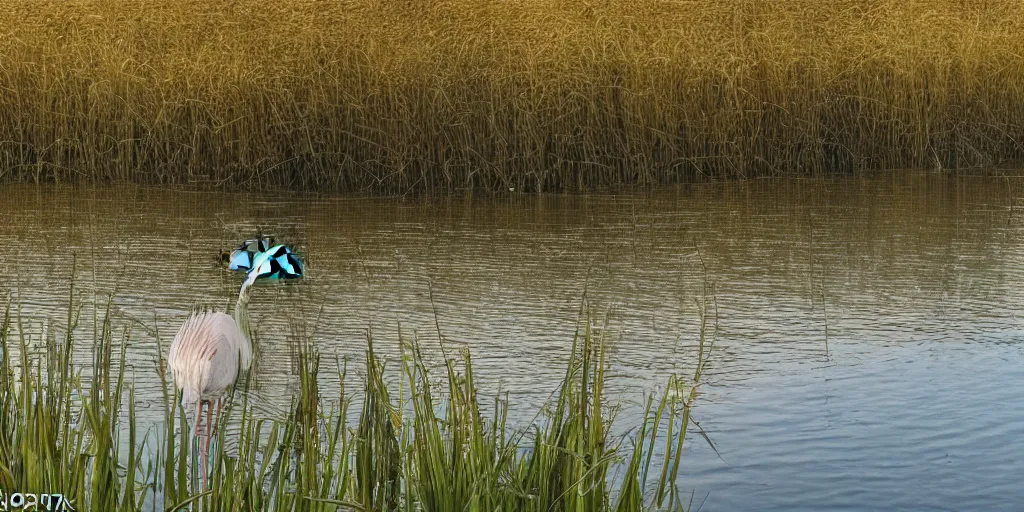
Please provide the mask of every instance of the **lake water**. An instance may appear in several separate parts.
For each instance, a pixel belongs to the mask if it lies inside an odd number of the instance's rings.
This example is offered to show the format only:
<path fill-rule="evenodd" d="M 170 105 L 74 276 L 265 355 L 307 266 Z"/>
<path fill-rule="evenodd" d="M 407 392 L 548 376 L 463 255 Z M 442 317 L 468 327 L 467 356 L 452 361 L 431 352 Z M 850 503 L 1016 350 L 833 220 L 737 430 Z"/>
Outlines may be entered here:
<path fill-rule="evenodd" d="M 1024 501 L 1024 409 L 1019 407 L 1024 375 L 1018 302 L 1024 278 L 1024 239 L 1019 187 L 1014 179 L 941 176 L 903 172 L 858 178 L 707 183 L 645 194 L 377 199 L 199 193 L 143 188 L 4 187 L 0 210 L 1 291 L 21 307 L 25 332 L 63 326 L 73 258 L 77 263 L 76 298 L 84 303 L 81 331 L 91 333 L 92 303 L 112 294 L 116 326 L 133 326 L 129 355 L 143 423 L 159 419 L 160 382 L 154 369 L 158 337 L 166 348 L 190 308 L 197 303 L 224 308 L 231 304 L 242 277 L 217 266 L 216 255 L 262 228 L 304 255 L 308 275 L 299 281 L 258 285 L 250 309 L 260 333 L 254 392 L 267 411 L 282 411 L 296 387 L 293 345 L 305 335 L 314 338 L 322 356 L 322 389 L 331 390 L 336 358 L 350 358 L 351 373 L 361 374 L 366 329 L 372 329 L 378 351 L 393 359 L 398 353 L 398 330 L 417 334 L 431 363 L 442 362 L 434 317 L 448 347 L 469 347 L 484 392 L 510 391 L 514 421 L 528 422 L 561 380 L 585 289 L 597 323 L 608 317 L 609 398 L 625 407 L 616 424 L 620 435 L 639 422 L 639 403 L 673 374 L 692 375 L 700 319 L 694 302 L 702 297 L 705 265 L 718 307 L 718 338 L 694 414 L 721 453 L 721 458 L 698 436 L 690 437 L 679 482 L 706 511 L 877 510 L 1013 510 Z M 79 361 L 88 361 L 89 347 L 79 347 Z"/>

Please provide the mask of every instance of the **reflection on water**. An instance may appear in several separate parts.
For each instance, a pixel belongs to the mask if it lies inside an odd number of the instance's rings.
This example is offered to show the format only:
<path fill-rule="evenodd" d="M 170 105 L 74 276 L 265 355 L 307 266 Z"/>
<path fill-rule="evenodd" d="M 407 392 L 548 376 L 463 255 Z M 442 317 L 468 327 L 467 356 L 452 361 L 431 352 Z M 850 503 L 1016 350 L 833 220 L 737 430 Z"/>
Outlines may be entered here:
<path fill-rule="evenodd" d="M 1016 306 L 1022 278 L 1021 220 L 1012 180 L 899 174 L 857 179 L 764 181 L 699 185 L 651 194 L 493 198 L 399 199 L 325 199 L 127 189 L 5 187 L 0 216 L 3 286 L 22 307 L 25 331 L 38 332 L 45 322 L 63 325 L 73 254 L 77 255 L 78 294 L 86 303 L 81 330 L 91 332 L 91 302 L 112 294 L 117 325 L 133 328 L 129 353 L 143 419 L 158 417 L 159 380 L 153 369 L 158 337 L 165 348 L 193 303 L 228 307 L 242 278 L 217 266 L 217 252 L 262 229 L 305 254 L 308 276 L 294 282 L 265 284 L 255 291 L 251 309 L 260 333 L 255 373 L 259 399 L 269 411 L 283 409 L 296 382 L 291 348 L 298 337 L 313 336 L 323 355 L 322 389 L 332 389 L 333 358 L 349 358 L 352 371 L 359 374 L 367 330 L 372 328 L 378 350 L 396 357 L 398 332 L 422 339 L 428 359 L 441 362 L 437 325 L 448 347 L 470 347 L 484 391 L 511 391 L 513 415 L 527 422 L 561 379 L 584 291 L 600 320 L 608 313 L 611 367 L 608 394 L 626 406 L 617 423 L 623 431 L 636 424 L 642 393 L 663 384 L 671 373 L 691 373 L 699 321 L 694 301 L 703 286 L 702 258 L 716 291 L 720 337 L 695 416 L 717 445 L 721 458 L 694 436 L 679 485 L 707 498 L 704 510 L 1007 508 L 1024 498 L 1014 476 L 1024 473 L 1024 449 L 1016 447 L 1024 427 L 1015 392 L 1024 382 Z"/>

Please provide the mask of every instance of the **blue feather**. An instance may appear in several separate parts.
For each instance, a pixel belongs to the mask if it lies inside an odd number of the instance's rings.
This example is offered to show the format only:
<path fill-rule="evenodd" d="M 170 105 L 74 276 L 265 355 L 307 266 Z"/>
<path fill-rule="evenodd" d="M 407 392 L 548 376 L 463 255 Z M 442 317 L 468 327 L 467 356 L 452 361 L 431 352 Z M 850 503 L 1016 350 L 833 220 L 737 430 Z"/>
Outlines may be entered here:
<path fill-rule="evenodd" d="M 289 278 L 295 278 L 303 276 L 303 270 L 301 262 L 293 253 L 289 253 L 278 259 L 285 274 L 284 277 Z"/>
<path fill-rule="evenodd" d="M 274 243 L 272 238 L 245 240 L 242 245 L 231 254 L 231 263 L 229 267 L 232 270 L 248 270 L 248 276 L 255 275 L 255 279 L 291 279 L 301 277 L 303 273 L 303 267 L 299 258 L 285 245 L 281 244 L 268 247 L 266 245 Z M 256 244 L 256 251 L 249 250 L 250 246 Z"/>
<path fill-rule="evenodd" d="M 252 253 L 242 250 L 237 249 L 231 253 L 229 268 L 231 270 L 249 270 L 252 266 Z"/>

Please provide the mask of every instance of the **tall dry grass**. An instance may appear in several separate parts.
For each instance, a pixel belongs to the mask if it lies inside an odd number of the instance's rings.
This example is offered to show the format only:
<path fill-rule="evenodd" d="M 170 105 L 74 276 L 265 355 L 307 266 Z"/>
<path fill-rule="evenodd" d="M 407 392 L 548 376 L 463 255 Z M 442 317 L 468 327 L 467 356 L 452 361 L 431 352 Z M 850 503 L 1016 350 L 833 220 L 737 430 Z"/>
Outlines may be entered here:
<path fill-rule="evenodd" d="M 398 192 L 460 189 L 577 190 L 614 184 L 655 184 L 700 178 L 816 174 L 864 169 L 985 166 L 1024 160 L 1024 5 L 1020 2 L 864 0 L 835 1 L 533 0 L 293 0 L 288 2 L 167 0 L 130 0 L 2 1 L 0 13 L 0 180 L 190 183 L 231 188 Z"/>

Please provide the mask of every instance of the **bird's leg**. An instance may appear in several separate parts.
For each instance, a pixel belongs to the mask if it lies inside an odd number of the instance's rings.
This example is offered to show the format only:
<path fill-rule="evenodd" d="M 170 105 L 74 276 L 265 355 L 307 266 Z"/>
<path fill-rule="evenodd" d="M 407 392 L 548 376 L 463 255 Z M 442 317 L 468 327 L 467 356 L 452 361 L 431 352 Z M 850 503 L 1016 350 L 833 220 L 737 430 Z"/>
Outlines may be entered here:
<path fill-rule="evenodd" d="M 207 430 L 204 449 L 208 457 L 209 450 L 212 436 L 212 432 L 215 430 L 212 425 L 212 420 L 213 408 L 212 403 L 208 403 L 207 410 L 207 425 L 206 423 Z"/>
<path fill-rule="evenodd" d="M 212 429 L 214 433 L 218 432 L 218 428 L 219 422 L 221 415 L 223 403 L 223 397 L 218 397 L 218 404 L 216 416 L 214 417 L 213 424 L 213 429 Z M 211 405 L 211 411 L 212 409 L 212 403 Z"/>
<path fill-rule="evenodd" d="M 212 412 L 212 404 L 207 403 L 207 410 L 206 438 L 204 443 L 201 446 L 201 458 L 200 462 L 201 466 L 202 490 L 206 490 L 208 483 L 207 473 L 208 471 L 208 457 L 209 441 L 210 437 L 209 433 L 210 423 L 210 415 Z"/>
<path fill-rule="evenodd" d="M 200 426 L 202 418 L 202 410 L 203 400 L 197 401 L 196 424 L 194 435 L 196 438 L 199 449 L 200 461 L 199 461 L 202 489 L 205 490 L 207 483 L 207 470 L 206 465 L 207 457 L 205 452 L 203 449 L 203 445 L 198 438 L 200 431 Z"/>
<path fill-rule="evenodd" d="M 218 400 L 218 404 L 216 416 L 211 419 L 213 408 L 212 402 L 209 405 L 207 420 L 207 437 L 205 441 L 205 449 L 208 456 L 212 435 L 217 433 L 222 407 L 223 398 L 221 396 Z"/>
<path fill-rule="evenodd" d="M 193 433 L 194 437 L 198 437 L 200 432 L 200 426 L 202 415 L 201 417 L 202 411 L 202 401 L 197 401 L 197 407 L 195 421 L 195 427 Z"/>

